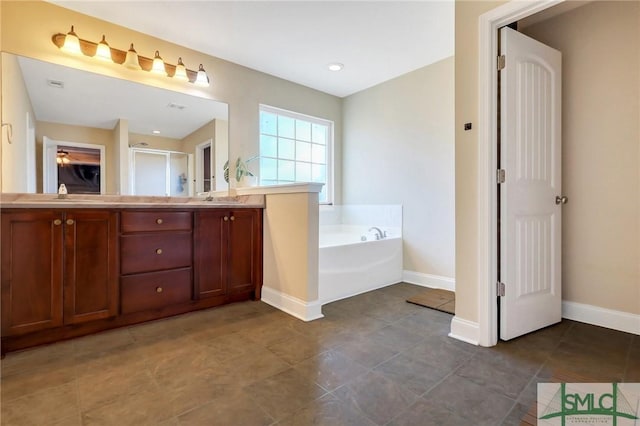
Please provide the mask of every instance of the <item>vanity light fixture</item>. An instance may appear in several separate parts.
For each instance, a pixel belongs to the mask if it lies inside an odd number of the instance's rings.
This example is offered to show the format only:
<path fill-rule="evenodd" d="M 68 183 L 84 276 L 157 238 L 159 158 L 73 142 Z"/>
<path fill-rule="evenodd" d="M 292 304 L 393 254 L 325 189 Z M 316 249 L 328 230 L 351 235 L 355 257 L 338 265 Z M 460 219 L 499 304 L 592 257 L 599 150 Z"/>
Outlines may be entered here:
<path fill-rule="evenodd" d="M 340 63 L 330 63 L 332 64 L 328 64 L 328 69 L 331 71 L 340 71 L 344 68 L 344 64 Z"/>
<path fill-rule="evenodd" d="M 105 35 L 103 35 L 102 40 L 98 43 L 95 56 L 98 60 L 99 59 L 107 61 L 112 61 L 111 52 L 110 48 L 107 42 L 106 43 Z"/>
<path fill-rule="evenodd" d="M 127 68 L 135 70 L 142 70 L 164 75 L 179 81 L 189 82 L 199 86 L 209 87 L 210 83 L 209 78 L 201 63 L 197 72 L 186 68 L 181 57 L 176 65 L 165 63 L 160 56 L 159 51 L 155 51 L 154 59 L 138 55 L 132 43 L 128 51 L 120 50 L 109 46 L 104 35 L 99 43 L 81 39 L 77 35 L 74 30 L 74 26 L 71 26 L 70 32 L 66 34 L 59 33 L 52 35 L 52 42 L 59 48 L 65 52 L 84 55 L 114 62 L 116 64 L 123 65 Z"/>
<path fill-rule="evenodd" d="M 202 64 L 200 64 L 198 70 L 196 79 L 194 83 L 195 84 L 199 86 L 208 87 L 210 84 L 209 78 L 204 69 Z"/>
<path fill-rule="evenodd" d="M 156 50 L 154 56 L 152 65 L 151 72 L 159 74 L 163 74 L 167 75 L 166 73 L 165 64 L 159 54 L 159 51 Z"/>
<path fill-rule="evenodd" d="M 138 56 L 133 44 L 132 42 L 130 46 L 130 47 L 126 54 L 125 60 L 123 64 L 126 67 L 130 69 L 136 70 L 140 70 L 142 69 L 140 65 Z"/>
<path fill-rule="evenodd" d="M 176 66 L 175 72 L 173 76 L 173 78 L 174 78 L 181 81 L 189 81 L 188 74 L 187 76 L 186 68 L 183 63 L 181 57 L 178 58 L 178 63 Z"/>
<path fill-rule="evenodd" d="M 79 39 L 74 31 L 74 27 L 72 24 L 70 32 L 64 35 L 63 44 L 60 48 L 68 53 L 77 54 L 83 53 L 81 51 L 80 43 Z"/>

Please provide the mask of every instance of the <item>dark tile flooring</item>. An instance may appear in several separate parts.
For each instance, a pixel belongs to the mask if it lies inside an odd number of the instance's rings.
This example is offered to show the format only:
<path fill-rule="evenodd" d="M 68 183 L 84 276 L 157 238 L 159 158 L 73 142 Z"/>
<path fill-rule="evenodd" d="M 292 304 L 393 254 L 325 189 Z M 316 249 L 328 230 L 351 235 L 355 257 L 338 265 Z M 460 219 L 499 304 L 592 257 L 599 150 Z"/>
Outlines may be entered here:
<path fill-rule="evenodd" d="M 2 425 L 11 425 L 283 425 L 517 425 L 536 399 L 536 383 L 547 381 L 559 370 L 588 377 L 595 381 L 640 381 L 640 337 L 569 321 L 492 348 L 479 348 L 447 337 L 452 316 L 404 302 L 406 298 L 423 289 L 409 284 L 398 284 L 324 306 L 325 319 L 304 323 L 260 302 L 245 302 L 108 332 L 7 355 L 2 362 Z"/>

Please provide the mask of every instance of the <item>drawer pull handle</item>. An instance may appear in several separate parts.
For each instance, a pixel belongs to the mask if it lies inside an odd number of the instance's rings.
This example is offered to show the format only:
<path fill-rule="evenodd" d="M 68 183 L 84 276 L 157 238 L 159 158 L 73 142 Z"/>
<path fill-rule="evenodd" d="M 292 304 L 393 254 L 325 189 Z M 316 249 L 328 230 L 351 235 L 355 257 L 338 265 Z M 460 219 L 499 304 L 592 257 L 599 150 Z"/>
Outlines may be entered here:
<path fill-rule="evenodd" d="M 157 224 L 161 224 L 163 223 L 163 219 L 159 218 L 157 220 L 156 218 L 156 222 Z"/>
<path fill-rule="evenodd" d="M 230 219 L 232 221 L 236 220 L 235 219 L 235 216 L 231 216 Z"/>
<path fill-rule="evenodd" d="M 223 219 L 224 221 L 228 221 L 229 219 L 229 217 L 228 216 L 224 216 Z"/>
<path fill-rule="evenodd" d="M 155 253 L 159 255 L 162 254 L 163 250 L 160 248 L 159 248 L 155 250 Z"/>
<path fill-rule="evenodd" d="M 157 293 L 161 293 L 163 292 L 163 288 L 161 287 L 156 287 L 156 291 Z"/>
<path fill-rule="evenodd" d="M 66 222 L 67 225 L 72 225 L 74 224 L 74 220 L 72 219 L 68 219 Z"/>
<path fill-rule="evenodd" d="M 62 224 L 62 220 L 58 219 L 55 219 L 53 222 L 54 225 L 58 226 Z"/>

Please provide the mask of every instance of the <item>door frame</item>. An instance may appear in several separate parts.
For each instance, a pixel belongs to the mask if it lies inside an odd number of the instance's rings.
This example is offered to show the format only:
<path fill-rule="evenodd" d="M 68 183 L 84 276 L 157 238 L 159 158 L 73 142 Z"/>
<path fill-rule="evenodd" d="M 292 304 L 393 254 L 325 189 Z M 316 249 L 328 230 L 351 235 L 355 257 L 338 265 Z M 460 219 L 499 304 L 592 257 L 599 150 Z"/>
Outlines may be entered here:
<path fill-rule="evenodd" d="M 561 3 L 567 0 L 544 0 L 536 2 L 526 2 L 512 1 L 480 15 L 478 25 L 479 36 L 478 75 L 478 136 L 477 191 L 478 195 L 477 272 L 478 292 L 477 296 L 478 324 L 476 339 L 466 336 L 483 346 L 495 346 L 498 341 L 498 310 L 496 286 L 497 278 L 497 186 L 496 181 L 497 159 L 497 145 L 498 73 L 496 63 L 498 52 L 498 29 L 502 27 Z"/>
<path fill-rule="evenodd" d="M 106 153 L 105 146 L 95 144 L 55 140 L 43 135 L 43 171 L 42 175 L 43 183 L 43 193 L 57 193 L 58 189 L 57 168 L 57 163 L 55 169 L 51 164 L 55 163 L 58 146 L 64 146 L 94 149 L 100 151 L 100 194 L 106 194 Z"/>
<path fill-rule="evenodd" d="M 211 138 L 196 145 L 195 150 L 195 164 L 194 195 L 203 192 L 204 180 L 200 178 L 203 176 L 203 170 L 202 163 L 204 155 L 204 150 L 207 146 L 210 147 L 210 154 L 209 159 L 211 172 L 215 172 L 215 165 L 212 160 L 214 153 L 214 148 L 213 139 Z M 210 192 L 215 191 L 214 179 L 211 179 L 210 186 Z"/>

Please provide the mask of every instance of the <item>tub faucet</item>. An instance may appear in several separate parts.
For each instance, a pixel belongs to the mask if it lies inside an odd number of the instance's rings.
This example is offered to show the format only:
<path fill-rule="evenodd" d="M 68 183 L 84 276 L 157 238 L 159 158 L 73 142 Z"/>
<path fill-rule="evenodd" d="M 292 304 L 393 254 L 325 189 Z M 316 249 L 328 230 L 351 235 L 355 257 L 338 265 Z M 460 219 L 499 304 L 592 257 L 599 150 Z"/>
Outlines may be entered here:
<path fill-rule="evenodd" d="M 377 227 L 371 227 L 369 230 L 370 233 L 373 230 L 377 231 L 376 232 L 375 236 L 377 241 L 385 238 L 385 233 L 383 233 L 381 229 Z"/>

